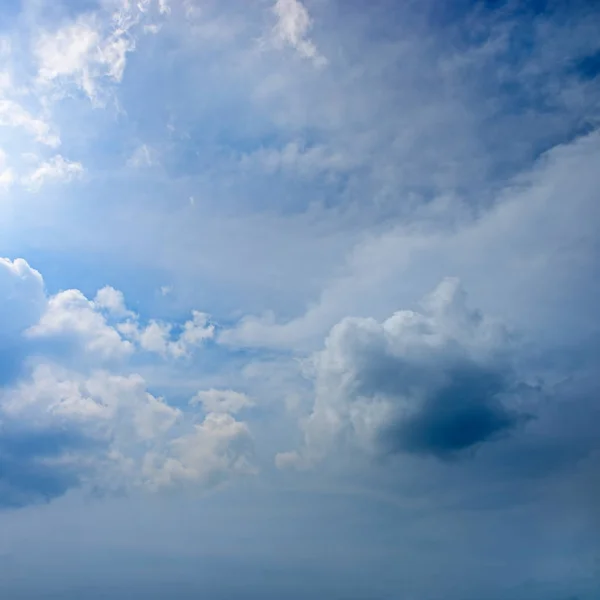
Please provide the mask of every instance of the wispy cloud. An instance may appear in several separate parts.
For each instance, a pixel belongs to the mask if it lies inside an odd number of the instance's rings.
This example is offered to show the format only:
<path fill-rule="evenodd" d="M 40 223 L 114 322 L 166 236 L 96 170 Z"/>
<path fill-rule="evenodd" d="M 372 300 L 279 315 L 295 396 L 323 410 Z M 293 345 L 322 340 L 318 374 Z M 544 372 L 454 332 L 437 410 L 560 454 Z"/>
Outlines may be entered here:
<path fill-rule="evenodd" d="M 312 20 L 306 8 L 300 0 L 277 0 L 272 8 L 277 20 L 272 32 L 273 40 L 276 45 L 282 47 L 288 45 L 295 49 L 300 56 L 312 60 L 315 66 L 321 67 L 327 65 L 327 59 L 321 55 L 313 41 L 308 37 L 312 24 Z"/>
<path fill-rule="evenodd" d="M 15 101 L 0 97 L 0 126 L 7 127 L 20 128 L 30 135 L 39 143 L 55 148 L 60 145 L 60 139 L 58 134 L 54 133 L 51 125 L 44 120 L 32 116 L 31 114 Z"/>
<path fill-rule="evenodd" d="M 157 152 L 151 147 L 145 144 L 141 144 L 135 149 L 130 157 L 127 161 L 127 165 L 133 168 L 145 168 L 155 166 L 158 162 Z"/>
<path fill-rule="evenodd" d="M 70 161 L 60 155 L 56 155 L 47 161 L 43 161 L 37 168 L 23 178 L 23 183 L 33 191 L 37 191 L 45 184 L 51 182 L 67 182 L 82 175 L 84 171 L 83 166 L 78 162 Z"/>

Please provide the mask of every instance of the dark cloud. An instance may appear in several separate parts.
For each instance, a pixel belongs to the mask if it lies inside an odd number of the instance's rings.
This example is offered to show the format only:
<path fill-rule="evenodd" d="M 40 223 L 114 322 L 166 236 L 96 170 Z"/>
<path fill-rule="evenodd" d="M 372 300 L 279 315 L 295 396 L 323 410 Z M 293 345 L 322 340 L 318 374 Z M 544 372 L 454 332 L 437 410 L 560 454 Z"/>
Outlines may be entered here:
<path fill-rule="evenodd" d="M 82 472 L 80 464 L 76 467 L 61 459 L 70 451 L 79 450 L 90 446 L 90 440 L 74 432 L 57 429 L 43 430 L 26 430 L 18 429 L 8 430 L 4 425 L 0 430 L 0 507 L 17 507 L 41 501 L 47 501 L 62 495 L 69 489 L 79 485 Z"/>
<path fill-rule="evenodd" d="M 518 416 L 504 407 L 499 399 L 499 395 L 507 391 L 508 383 L 505 374 L 492 372 L 474 365 L 469 368 L 461 368 L 450 373 L 447 384 L 436 390 L 425 400 L 416 413 L 384 429 L 381 436 L 384 446 L 390 452 L 403 452 L 433 455 L 439 457 L 448 457 L 456 453 L 498 436 L 511 430 L 520 420 Z"/>

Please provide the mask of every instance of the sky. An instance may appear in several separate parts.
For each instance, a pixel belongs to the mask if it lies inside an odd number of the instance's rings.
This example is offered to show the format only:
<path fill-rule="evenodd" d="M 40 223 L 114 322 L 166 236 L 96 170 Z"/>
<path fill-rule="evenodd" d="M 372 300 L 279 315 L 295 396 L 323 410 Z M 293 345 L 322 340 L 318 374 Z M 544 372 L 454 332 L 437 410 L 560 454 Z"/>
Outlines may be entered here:
<path fill-rule="evenodd" d="M 600 596 L 600 228 L 600 15 L 595 1 L 290 0 L 6 0 L 0 10 L 0 596 L 13 599 L 334 600 L 597 600 Z"/>

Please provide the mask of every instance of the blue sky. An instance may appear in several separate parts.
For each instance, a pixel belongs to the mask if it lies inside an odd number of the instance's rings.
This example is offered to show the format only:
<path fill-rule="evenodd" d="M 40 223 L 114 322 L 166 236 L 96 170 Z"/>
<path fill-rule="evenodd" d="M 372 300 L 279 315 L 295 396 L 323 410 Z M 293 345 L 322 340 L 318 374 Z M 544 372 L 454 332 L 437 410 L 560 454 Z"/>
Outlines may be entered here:
<path fill-rule="evenodd" d="M 334 0 L 129 0 L 69 1 L 15 0 L 2 6 L 0 26 L 0 591 L 9 598 L 228 598 L 306 598 L 434 600 L 596 600 L 600 582 L 599 302 L 600 20 L 593 2 L 361 2 Z"/>

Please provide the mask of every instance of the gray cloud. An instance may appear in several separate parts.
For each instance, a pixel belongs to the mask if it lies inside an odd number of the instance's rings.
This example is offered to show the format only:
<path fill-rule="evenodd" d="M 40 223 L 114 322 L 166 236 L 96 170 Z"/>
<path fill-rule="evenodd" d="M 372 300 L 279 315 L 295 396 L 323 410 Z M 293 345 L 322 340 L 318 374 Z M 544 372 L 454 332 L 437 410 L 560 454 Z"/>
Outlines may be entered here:
<path fill-rule="evenodd" d="M 320 458 L 342 440 L 362 447 L 370 452 L 387 454 L 400 452 L 448 457 L 508 433 L 525 417 L 514 406 L 519 395 L 531 386 L 521 385 L 512 367 L 512 341 L 508 332 L 501 324 L 468 307 L 465 293 L 457 279 L 447 278 L 422 303 L 421 312 L 407 310 L 399 311 L 381 323 L 373 319 L 346 319 L 334 327 L 326 340 L 324 350 L 314 355 L 311 364 L 316 396 L 313 411 L 304 427 L 306 446 L 303 453 L 278 455 L 280 465 Z"/>
<path fill-rule="evenodd" d="M 499 398 L 502 393 L 507 391 L 508 383 L 507 378 L 501 373 L 491 372 L 473 365 L 448 373 L 448 382 L 429 396 L 416 413 L 405 419 L 401 418 L 390 426 L 384 427 L 381 436 L 384 446 L 391 452 L 406 452 L 418 454 L 430 454 L 440 457 L 446 457 L 508 432 L 519 422 L 518 416 L 505 408 Z"/>
<path fill-rule="evenodd" d="M 29 429 L 25 430 L 21 427 L 3 425 L 0 429 L 0 507 L 17 507 L 41 501 L 47 501 L 62 495 L 68 490 L 79 485 L 85 472 L 81 465 L 59 460 L 67 454 L 74 452 L 90 452 L 93 448 L 91 440 L 77 431 L 58 428 Z"/>

